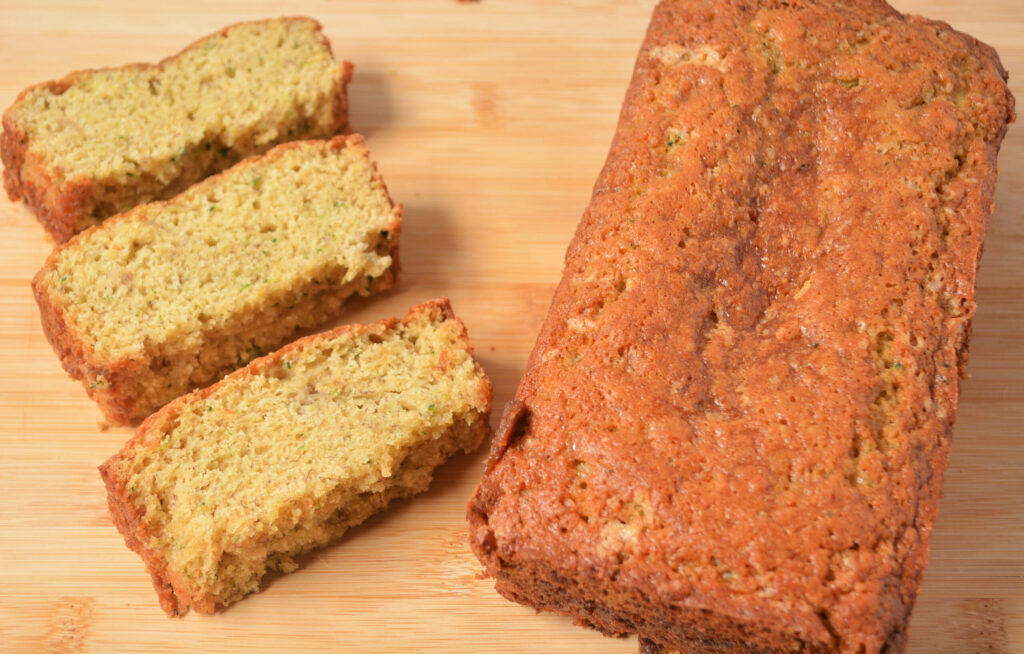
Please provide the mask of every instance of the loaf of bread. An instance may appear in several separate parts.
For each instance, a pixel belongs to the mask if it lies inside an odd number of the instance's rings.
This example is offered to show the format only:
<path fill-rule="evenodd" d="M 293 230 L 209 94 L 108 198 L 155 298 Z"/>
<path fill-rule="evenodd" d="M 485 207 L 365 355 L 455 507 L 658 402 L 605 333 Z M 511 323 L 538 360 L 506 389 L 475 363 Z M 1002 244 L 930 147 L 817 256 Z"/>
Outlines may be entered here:
<path fill-rule="evenodd" d="M 315 327 L 337 316 L 345 298 L 353 294 L 367 295 L 393 285 L 402 206 L 394 206 L 360 136 L 355 135 L 324 141 L 290 142 L 197 184 L 172 200 L 142 205 L 80 235 L 55 250 L 32 282 L 46 334 L 69 374 L 82 381 L 110 421 L 134 424 L 181 394 L 206 385 L 257 356 L 279 347 L 298 327 Z"/>
<path fill-rule="evenodd" d="M 12 200 L 23 199 L 58 243 L 105 218 L 145 202 L 170 198 L 199 180 L 284 141 L 330 137 L 344 129 L 347 119 L 346 85 L 351 75 L 351 63 L 336 64 L 319 24 L 309 18 L 286 18 L 237 24 L 204 38 L 157 65 L 137 64 L 119 68 L 82 71 L 24 90 L 4 115 L 0 142 L 6 191 Z"/>
<path fill-rule="evenodd" d="M 608 159 L 566 257 L 566 269 L 514 400 L 506 410 L 485 475 L 468 507 L 472 544 L 503 596 L 538 608 L 565 613 L 608 634 L 639 633 L 646 651 L 897 653 L 905 648 L 908 620 L 923 575 L 952 435 L 975 301 L 976 268 L 993 202 L 997 152 L 1014 108 L 995 51 L 942 23 L 900 14 L 881 1 L 702 2 L 665 0 L 656 8 L 637 62 Z"/>
<path fill-rule="evenodd" d="M 294 557 L 338 539 L 346 530 L 385 508 L 390 501 L 425 491 L 436 467 L 458 450 L 472 451 L 488 433 L 492 389 L 486 374 L 474 360 L 463 323 L 454 316 L 447 300 L 436 300 L 413 307 L 403 321 L 392 319 L 366 326 L 347 326 L 300 340 L 254 362 L 212 386 L 178 399 L 147 419 L 121 451 L 101 466 L 113 519 L 129 546 L 144 559 L 165 612 L 179 616 L 191 607 L 207 614 L 258 589 L 267 571 L 295 569 Z"/>

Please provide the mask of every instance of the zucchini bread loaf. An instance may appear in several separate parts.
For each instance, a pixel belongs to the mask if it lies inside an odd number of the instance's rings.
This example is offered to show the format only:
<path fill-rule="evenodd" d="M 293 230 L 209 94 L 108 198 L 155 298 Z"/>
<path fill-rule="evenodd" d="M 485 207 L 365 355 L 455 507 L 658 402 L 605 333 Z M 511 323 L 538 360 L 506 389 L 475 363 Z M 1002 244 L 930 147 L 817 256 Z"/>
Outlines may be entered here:
<path fill-rule="evenodd" d="M 290 142 L 197 184 L 172 200 L 142 205 L 80 235 L 56 249 L 32 281 L 45 332 L 68 373 L 81 381 L 109 419 L 121 423 L 137 422 L 177 396 L 207 384 L 265 352 L 280 346 L 297 328 L 317 326 L 337 316 L 345 298 L 353 294 L 367 295 L 393 285 L 402 206 L 394 206 L 360 136 L 355 135 L 324 141 Z"/>
<path fill-rule="evenodd" d="M 118 68 L 82 71 L 26 89 L 4 115 L 0 150 L 5 168 L 4 185 L 11 200 L 24 199 L 58 243 L 75 233 L 143 202 L 170 198 L 199 180 L 286 140 L 330 137 L 344 129 L 347 119 L 346 85 L 351 75 L 351 63 L 336 64 L 319 24 L 309 18 L 284 18 L 237 24 L 204 38 L 157 65 L 136 64 Z"/>
<path fill-rule="evenodd" d="M 254 362 L 212 386 L 178 399 L 147 419 L 121 451 L 100 467 L 114 521 L 129 546 L 143 557 L 165 611 L 179 616 L 192 607 L 207 614 L 258 589 L 263 574 L 274 569 L 290 571 L 296 567 L 293 557 L 338 539 L 346 530 L 386 507 L 389 501 L 425 491 L 435 468 L 458 450 L 473 451 L 490 431 L 489 416 L 492 389 L 486 374 L 474 360 L 463 323 L 455 317 L 446 299 L 414 306 L 403 321 L 392 319 L 366 326 L 347 326 L 300 340 Z"/>
<path fill-rule="evenodd" d="M 665 0 L 654 10 L 608 159 L 566 257 L 564 274 L 514 400 L 506 410 L 485 475 L 468 507 L 473 547 L 506 598 L 566 614 L 610 634 L 639 633 L 646 651 L 895 653 L 904 650 L 910 613 L 921 582 L 947 462 L 974 308 L 976 268 L 993 202 L 997 152 L 1014 108 L 995 51 L 942 23 L 900 14 L 881 1 L 804 0 L 755 2 Z"/>

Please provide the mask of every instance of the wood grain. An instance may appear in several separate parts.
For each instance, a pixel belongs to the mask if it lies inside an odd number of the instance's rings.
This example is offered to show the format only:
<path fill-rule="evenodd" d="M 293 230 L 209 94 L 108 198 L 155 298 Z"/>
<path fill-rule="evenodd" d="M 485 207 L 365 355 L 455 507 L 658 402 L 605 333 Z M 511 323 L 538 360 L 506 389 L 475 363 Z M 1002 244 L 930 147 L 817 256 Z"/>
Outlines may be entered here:
<path fill-rule="evenodd" d="M 512 394 L 560 273 L 562 257 L 606 152 L 653 0 L 578 0 L 556 3 L 520 0 L 294 1 L 285 6 L 264 0 L 81 3 L 3 0 L 0 4 L 0 105 L 7 106 L 22 88 L 78 68 L 157 60 L 208 32 L 239 20 L 289 13 L 311 15 L 322 21 L 338 55 L 357 64 L 351 93 L 353 126 L 365 134 L 395 198 L 407 204 L 402 246 L 404 275 L 397 289 L 376 300 L 357 302 L 344 319 L 353 322 L 403 314 L 410 305 L 441 294 L 451 297 L 496 385 L 496 414 Z M 500 599 L 468 550 L 463 514 L 466 501 L 482 469 L 483 452 L 455 459 L 441 469 L 431 490 L 352 531 L 341 543 L 305 558 L 301 571 L 271 580 L 262 592 L 213 617 L 164 618 L 139 558 L 126 549 L 110 522 L 96 466 L 119 448 L 131 431 L 99 428 L 100 414 L 77 384 L 66 377 L 40 331 L 28 282 L 52 246 L 26 208 L 0 199 L 0 502 L 0 650 L 21 652 L 245 651 L 635 652 L 636 639 L 608 639 L 557 616 L 542 615 Z M 916 654 L 955 652 L 1024 653 L 1024 283 L 1024 129 L 1012 128 L 1003 149 L 997 204 L 982 266 L 969 381 L 965 383 L 945 498 L 932 540 L 931 561 L 912 624 L 910 651 Z M 1024 97 L 1024 18 L 1018 0 L 899 0 L 898 8 L 943 19 L 998 48 L 1018 97 Z"/>

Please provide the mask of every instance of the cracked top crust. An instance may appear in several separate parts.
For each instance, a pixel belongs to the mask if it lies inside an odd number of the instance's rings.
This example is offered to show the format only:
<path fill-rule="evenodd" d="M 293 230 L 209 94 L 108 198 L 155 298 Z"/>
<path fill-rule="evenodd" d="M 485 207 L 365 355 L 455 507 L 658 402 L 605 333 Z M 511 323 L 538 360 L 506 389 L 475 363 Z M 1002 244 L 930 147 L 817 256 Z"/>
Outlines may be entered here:
<path fill-rule="evenodd" d="M 529 569 L 577 589 L 575 602 L 546 604 L 608 631 L 636 631 L 667 647 L 685 647 L 689 638 L 719 639 L 748 651 L 900 651 L 927 557 L 966 359 L 977 264 L 992 203 L 998 147 L 1014 109 L 995 51 L 942 23 L 899 14 L 882 2 L 664 2 L 655 10 L 608 159 L 566 258 L 565 272 L 516 397 L 513 416 L 470 506 L 474 548 L 505 593 L 536 605 L 538 596 L 517 574 Z M 683 610 L 717 616 L 706 624 L 674 625 Z M 722 615 L 746 627 L 730 631 L 719 625 Z"/>

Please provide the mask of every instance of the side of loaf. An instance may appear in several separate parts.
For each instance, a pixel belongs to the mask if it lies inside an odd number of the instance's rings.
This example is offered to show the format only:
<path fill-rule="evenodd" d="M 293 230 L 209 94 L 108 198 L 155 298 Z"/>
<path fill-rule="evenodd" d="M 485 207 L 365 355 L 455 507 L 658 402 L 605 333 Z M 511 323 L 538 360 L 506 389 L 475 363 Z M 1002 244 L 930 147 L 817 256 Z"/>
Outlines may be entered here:
<path fill-rule="evenodd" d="M 208 384 L 262 354 L 280 346 L 296 329 L 315 327 L 339 315 L 344 299 L 354 294 L 366 295 L 392 287 L 397 269 L 397 244 L 401 220 L 401 204 L 395 207 L 360 135 L 285 144 L 195 185 L 172 200 L 143 205 L 114 218 L 55 249 L 32 282 L 45 333 L 69 374 L 82 382 L 110 421 L 134 424 L 179 395 Z"/>
<path fill-rule="evenodd" d="M 212 386 L 176 400 L 146 420 L 122 451 L 101 466 L 113 519 L 128 545 L 144 559 L 165 612 L 179 616 L 191 608 L 207 613 L 234 602 L 258 588 L 268 570 L 294 570 L 294 557 L 337 540 L 346 530 L 385 508 L 390 501 L 425 491 L 435 468 L 458 450 L 471 451 L 488 435 L 492 384 L 474 359 L 463 322 L 455 317 L 447 300 L 436 300 L 413 307 L 403 320 L 392 319 L 369 325 L 347 326 L 299 340 L 254 362 Z"/>
<path fill-rule="evenodd" d="M 514 400 L 506 410 L 487 470 L 468 508 L 472 546 L 505 597 L 541 609 L 561 612 L 609 634 L 639 633 L 646 651 L 895 653 L 904 651 L 910 615 L 923 575 L 950 447 L 974 310 L 976 270 L 993 202 L 998 148 L 1015 110 L 995 51 L 942 23 L 900 14 L 882 2 L 804 1 L 747 3 L 663 0 L 653 12 L 607 162 L 566 256 L 565 271 Z"/>
<path fill-rule="evenodd" d="M 284 18 L 236 24 L 202 39 L 157 65 L 135 64 L 117 68 L 81 71 L 26 89 L 4 114 L 0 150 L 4 166 L 4 185 L 11 200 L 23 199 L 58 243 L 104 219 L 145 202 L 170 198 L 199 180 L 285 141 L 332 137 L 347 125 L 346 85 L 351 76 L 351 63 L 336 64 L 318 22 L 308 18 Z"/>

